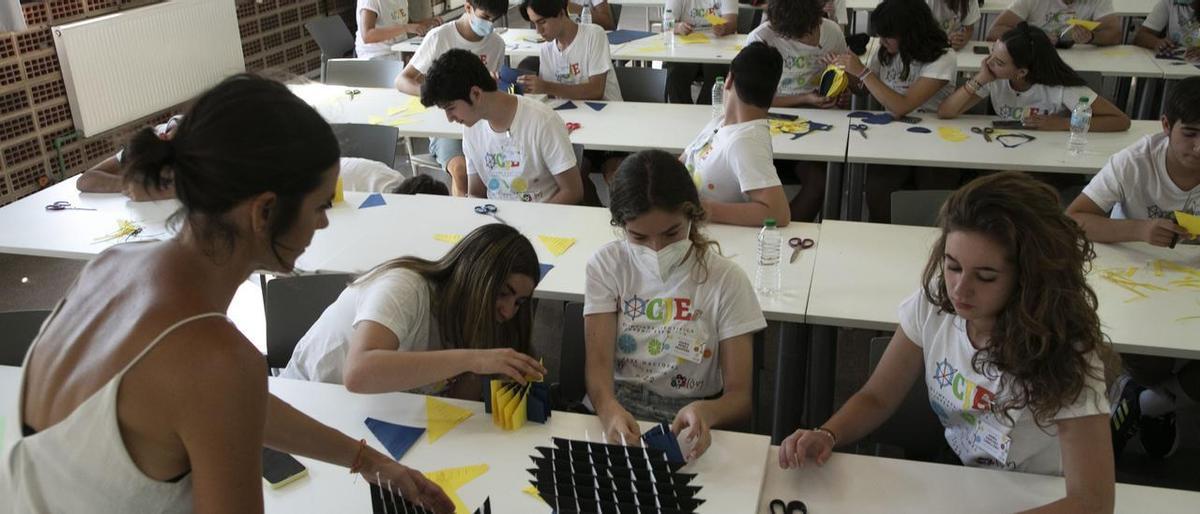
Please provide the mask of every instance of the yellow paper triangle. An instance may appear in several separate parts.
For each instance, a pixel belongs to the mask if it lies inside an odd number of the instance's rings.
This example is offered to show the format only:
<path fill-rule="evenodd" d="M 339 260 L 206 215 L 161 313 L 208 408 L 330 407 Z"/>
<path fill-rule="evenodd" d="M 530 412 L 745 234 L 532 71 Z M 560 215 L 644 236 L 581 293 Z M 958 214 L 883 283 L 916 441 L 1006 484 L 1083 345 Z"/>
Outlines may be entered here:
<path fill-rule="evenodd" d="M 1096 21 L 1084 20 L 1076 18 L 1072 18 L 1066 21 L 1068 25 L 1076 26 L 1080 26 L 1089 31 L 1093 31 L 1102 24 Z"/>
<path fill-rule="evenodd" d="M 1200 216 L 1194 215 L 1181 211 L 1175 211 L 1174 213 L 1176 221 L 1180 226 L 1188 230 L 1188 231 L 1192 237 L 1200 236 Z"/>
<path fill-rule="evenodd" d="M 436 398 L 426 396 L 426 409 L 428 421 L 427 433 L 428 439 L 431 444 L 474 414 L 469 410 L 452 405 Z"/>
<path fill-rule="evenodd" d="M 561 256 L 576 242 L 575 238 L 560 237 L 543 235 L 539 235 L 538 238 L 551 253 L 556 256 Z"/>
<path fill-rule="evenodd" d="M 477 464 L 462 467 L 450 468 L 424 473 L 427 478 L 441 487 L 454 504 L 456 514 L 470 514 L 470 510 L 465 507 L 458 495 L 458 489 L 489 471 L 488 464 Z"/>
<path fill-rule="evenodd" d="M 411 97 L 405 109 L 405 110 L 411 114 L 424 113 L 427 109 L 425 106 L 421 104 L 420 99 L 416 97 Z"/>
<path fill-rule="evenodd" d="M 938 134 L 941 139 L 951 142 L 959 142 L 967 140 L 968 138 L 967 134 L 955 127 L 942 126 L 937 129 Z"/>
<path fill-rule="evenodd" d="M 368 116 L 368 124 L 377 125 L 384 123 L 384 117 L 380 116 Z"/>
<path fill-rule="evenodd" d="M 693 32 L 686 35 L 677 35 L 676 41 L 685 44 L 699 44 L 708 43 L 712 40 L 704 33 L 700 32 Z"/>
<path fill-rule="evenodd" d="M 533 485 L 529 485 L 522 489 L 521 491 L 534 497 L 544 502 L 544 501 L 540 495 L 539 491 Z"/>
<path fill-rule="evenodd" d="M 462 240 L 463 236 L 459 234 L 434 234 L 433 237 L 434 239 L 439 241 L 444 242 L 451 244 L 456 244 Z"/>
<path fill-rule="evenodd" d="M 724 24 L 728 22 L 725 18 L 716 15 L 712 13 L 706 13 L 705 18 L 710 24 L 715 26 Z"/>

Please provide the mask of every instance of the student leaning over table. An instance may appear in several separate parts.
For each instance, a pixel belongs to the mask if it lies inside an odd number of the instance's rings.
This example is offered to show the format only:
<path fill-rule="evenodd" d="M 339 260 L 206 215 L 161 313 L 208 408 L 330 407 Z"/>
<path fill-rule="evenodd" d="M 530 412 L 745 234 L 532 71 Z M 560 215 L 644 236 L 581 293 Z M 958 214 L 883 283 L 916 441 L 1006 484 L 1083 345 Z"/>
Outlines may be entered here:
<path fill-rule="evenodd" d="M 301 339 L 282 377 L 344 384 L 351 392 L 370 393 L 405 391 L 478 400 L 482 391 L 479 375 L 502 374 L 524 384 L 525 377 L 545 375 L 546 369 L 528 354 L 532 317 L 528 302 L 539 276 L 538 258 L 530 242 L 514 228 L 494 222 L 472 231 L 439 260 L 431 261 L 409 256 L 386 261 L 353 281 Z"/>
<path fill-rule="evenodd" d="M 1135 34 L 1133 44 L 1161 53 L 1174 50 L 1182 51 L 1182 57 L 1190 61 L 1200 60 L 1200 0 L 1158 0 L 1154 7 Z"/>
<path fill-rule="evenodd" d="M 767 326 L 751 283 L 738 266 L 718 253 L 719 247 L 700 232 L 706 215 L 690 176 L 682 164 L 672 156 L 659 150 L 646 150 L 624 160 L 613 181 L 611 199 L 612 224 L 623 229 L 625 239 L 602 246 L 587 263 L 585 294 L 586 379 L 588 399 L 601 421 L 608 441 L 639 441 L 640 431 L 635 419 L 669 422 L 676 435 L 688 429 L 687 439 L 695 445 L 685 457 L 690 461 L 700 457 L 711 443 L 711 428 L 744 426 L 751 414 L 752 334 Z"/>
<path fill-rule="evenodd" d="M 464 125 L 463 147 L 466 157 L 470 197 L 577 205 L 583 199 L 583 186 L 575 154 L 562 119 L 542 101 L 498 91 L 496 82 L 481 62 L 465 50 L 449 50 L 435 61 L 421 89 L 421 104 L 443 108 L 448 121 Z"/>
<path fill-rule="evenodd" d="M 321 116 L 281 84 L 248 75 L 235 75 L 198 97 L 169 142 L 145 128 L 134 137 L 127 156 L 130 178 L 150 189 L 162 187 L 166 169 L 173 169 L 175 189 L 182 204 L 179 233 L 170 240 L 115 245 L 90 262 L 47 321 L 26 355 L 16 417 L 22 427 L 0 466 L 0 504 L 16 512 L 153 512 L 262 513 L 261 449 L 265 446 L 350 468 L 369 482 L 385 480 L 398 486 L 406 497 L 448 513 L 454 506 L 437 485 L 376 450 L 310 418 L 268 392 L 263 356 L 224 315 L 236 290 L 254 269 L 289 273 L 317 230 L 325 227 L 338 173 L 338 141 Z"/>
<path fill-rule="evenodd" d="M 431 29 L 441 24 L 442 20 L 436 17 L 413 22 L 410 18 L 409 0 L 358 0 L 356 11 L 357 29 L 355 47 L 355 56 L 361 59 L 376 59 L 399 60 L 400 54 L 392 50 L 391 46 L 401 41 L 411 33 L 423 36 Z"/>
<path fill-rule="evenodd" d="M 725 85 L 724 115 L 712 119 L 686 148 L 680 158 L 685 165 L 699 191 L 703 208 L 713 222 L 748 226 L 761 227 L 765 218 L 778 219 L 780 227 L 788 225 L 790 214 L 788 202 L 774 164 L 771 133 L 767 116 L 782 67 L 781 57 L 778 51 L 761 42 L 748 43 L 732 61 L 730 73 Z"/>
<path fill-rule="evenodd" d="M 76 187 L 81 192 L 106 193 L 123 193 L 133 201 L 155 201 L 175 198 L 175 193 L 169 169 L 164 174 L 164 180 L 162 185 L 153 189 L 145 189 L 141 184 L 126 181 L 123 169 L 124 149 L 83 172 L 76 181 Z M 153 133 L 161 139 L 170 140 L 174 135 L 182 116 L 178 114 L 171 117 L 165 122 L 154 127 Z"/>
<path fill-rule="evenodd" d="M 1121 25 L 1121 18 L 1115 15 L 1112 0 L 1013 0 L 1012 4 L 998 16 L 985 38 L 990 41 L 996 40 L 1023 21 L 1046 32 L 1053 44 L 1059 44 L 1061 37 L 1070 37 L 1073 43 L 1091 44 L 1102 46 L 1121 44 L 1123 36 Z M 1071 18 L 1100 23 L 1093 31 L 1079 25 L 1072 26 L 1068 22 Z"/>
<path fill-rule="evenodd" d="M 1200 215 L 1200 77 L 1192 77 L 1179 82 L 1171 91 L 1162 119 L 1163 133 L 1147 136 L 1113 156 L 1069 207 L 1067 213 L 1079 222 L 1091 240 L 1103 243 L 1141 241 L 1163 248 L 1178 243 L 1197 243 L 1200 235 L 1192 234 L 1174 222 L 1174 211 Z M 1128 375 L 1121 377 L 1111 395 L 1115 400 L 1111 425 L 1115 454 L 1120 456 L 1128 439 L 1137 433 L 1147 454 L 1160 458 L 1171 455 L 1179 445 L 1175 411 L 1200 403 L 1200 361 L 1130 354 L 1123 356 Z"/>
<path fill-rule="evenodd" d="M 1025 129 L 1056 131 L 1069 131 L 1071 111 L 1083 96 L 1091 103 L 1093 114 L 1090 130 L 1094 132 L 1115 132 L 1129 130 L 1130 118 L 1114 105 L 1091 90 L 1080 76 L 1061 59 L 1043 31 L 1022 22 L 993 44 L 992 52 L 983 62 L 980 70 L 941 104 L 937 110 L 940 118 L 956 118 L 985 98 L 990 97 L 992 107 L 1001 119 L 1021 121 Z"/>
<path fill-rule="evenodd" d="M 1065 476 L 1066 497 L 1030 512 L 1112 512 L 1115 488 L 1105 392 L 1106 370 L 1116 370 L 1115 355 L 1102 333 L 1096 312 L 1097 298 L 1084 276 L 1094 253 L 1082 230 L 1061 211 L 1057 193 L 1047 185 L 1014 171 L 979 177 L 951 195 L 938 218 L 942 234 L 933 248 L 921 282 L 925 284 L 899 306 L 899 327 L 867 383 L 824 424 L 811 430 L 801 429 L 784 439 L 779 452 L 779 465 L 784 468 L 827 462 L 835 445 L 848 445 L 877 429 L 895 411 L 919 377 L 927 389 L 931 407 L 944 426 L 946 443 L 966 466 Z"/>
<path fill-rule="evenodd" d="M 860 90 L 864 88 L 894 117 L 903 117 L 914 111 L 936 112 L 940 103 L 953 92 L 957 69 L 956 53 L 951 50 L 946 34 L 941 30 L 924 0 L 883 0 L 870 15 L 870 23 L 880 38 L 879 50 L 870 57 L 865 67 L 858 57 L 849 52 L 835 55 L 829 60 L 856 78 L 855 87 Z M 918 189 L 954 189 L 959 185 L 960 171 L 913 166 L 870 165 L 867 170 L 865 191 L 871 222 L 890 223 L 891 193 L 909 185 Z"/>

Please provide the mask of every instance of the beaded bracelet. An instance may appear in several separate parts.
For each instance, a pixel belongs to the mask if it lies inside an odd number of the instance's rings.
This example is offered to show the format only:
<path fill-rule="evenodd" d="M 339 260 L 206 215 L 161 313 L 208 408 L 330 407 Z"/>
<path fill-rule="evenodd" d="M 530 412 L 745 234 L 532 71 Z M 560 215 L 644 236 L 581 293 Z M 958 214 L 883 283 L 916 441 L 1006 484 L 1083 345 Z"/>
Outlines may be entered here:
<path fill-rule="evenodd" d="M 359 472 L 363 464 L 361 461 L 366 447 L 366 439 L 360 439 L 358 449 L 350 467 L 349 471 L 351 474 L 355 474 Z"/>
<path fill-rule="evenodd" d="M 822 433 L 828 436 L 832 441 L 834 446 L 838 445 L 837 444 L 837 437 L 835 433 L 828 429 L 824 427 L 813 428 L 811 431 L 814 432 Z"/>

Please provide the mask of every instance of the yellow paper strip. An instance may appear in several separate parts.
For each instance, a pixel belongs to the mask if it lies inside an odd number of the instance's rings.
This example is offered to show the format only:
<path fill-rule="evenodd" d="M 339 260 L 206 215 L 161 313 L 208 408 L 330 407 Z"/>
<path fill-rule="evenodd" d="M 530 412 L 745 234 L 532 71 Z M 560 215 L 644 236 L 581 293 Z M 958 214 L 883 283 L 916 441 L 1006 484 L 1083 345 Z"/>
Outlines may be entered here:
<path fill-rule="evenodd" d="M 1100 22 L 1080 19 L 1076 18 L 1072 18 L 1067 20 L 1067 24 L 1074 26 L 1079 26 L 1089 31 L 1093 31 L 1100 26 Z"/>
<path fill-rule="evenodd" d="M 538 238 L 551 253 L 556 256 L 561 256 L 576 242 L 575 238 L 560 237 L 543 235 L 539 235 Z"/>
<path fill-rule="evenodd" d="M 728 20 L 720 16 L 716 15 L 712 13 L 706 13 L 705 18 L 710 24 L 714 26 L 721 25 L 728 23 Z"/>

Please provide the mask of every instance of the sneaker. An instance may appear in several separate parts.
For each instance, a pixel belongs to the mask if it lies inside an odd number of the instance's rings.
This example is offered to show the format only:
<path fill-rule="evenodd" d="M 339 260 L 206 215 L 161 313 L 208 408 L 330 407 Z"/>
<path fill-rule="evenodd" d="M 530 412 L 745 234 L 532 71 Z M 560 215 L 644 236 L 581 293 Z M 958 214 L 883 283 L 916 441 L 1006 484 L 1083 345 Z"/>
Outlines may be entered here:
<path fill-rule="evenodd" d="M 1112 409 L 1110 420 L 1114 456 L 1120 456 L 1126 444 L 1138 431 L 1140 417 L 1140 404 L 1139 397 L 1144 388 L 1133 381 L 1129 375 L 1122 375 L 1114 385 L 1111 401 Z"/>
<path fill-rule="evenodd" d="M 1145 416 L 1141 417 L 1139 423 L 1139 437 L 1145 451 L 1150 457 L 1159 459 L 1171 456 L 1177 450 L 1179 443 L 1177 436 L 1176 421 L 1176 415 L 1172 412 L 1160 417 Z"/>

